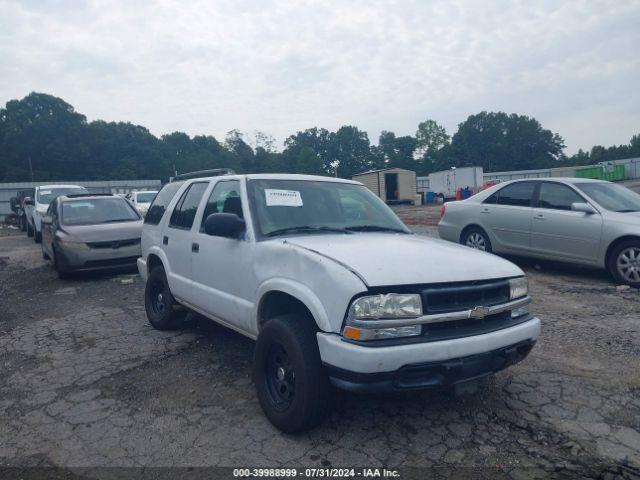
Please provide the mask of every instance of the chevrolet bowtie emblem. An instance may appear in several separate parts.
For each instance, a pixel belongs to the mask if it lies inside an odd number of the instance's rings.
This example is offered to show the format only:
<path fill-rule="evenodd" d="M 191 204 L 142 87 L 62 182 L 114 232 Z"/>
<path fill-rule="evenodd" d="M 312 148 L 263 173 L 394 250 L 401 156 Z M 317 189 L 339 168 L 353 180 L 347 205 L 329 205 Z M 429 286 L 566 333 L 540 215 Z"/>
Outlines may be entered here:
<path fill-rule="evenodd" d="M 469 313 L 469 318 L 478 319 L 482 319 L 486 317 L 489 313 L 489 308 L 481 306 L 477 306 L 470 310 Z"/>

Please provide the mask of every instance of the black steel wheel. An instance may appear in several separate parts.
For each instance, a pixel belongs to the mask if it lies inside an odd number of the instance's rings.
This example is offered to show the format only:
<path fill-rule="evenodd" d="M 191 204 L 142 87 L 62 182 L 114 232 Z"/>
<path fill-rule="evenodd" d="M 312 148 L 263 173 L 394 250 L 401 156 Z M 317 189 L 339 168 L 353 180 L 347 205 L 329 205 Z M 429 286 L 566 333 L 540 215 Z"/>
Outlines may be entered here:
<path fill-rule="evenodd" d="M 295 433 L 311 429 L 321 423 L 331 407 L 332 389 L 326 372 L 321 361 L 317 341 L 315 323 L 313 319 L 301 314 L 289 314 L 273 318 L 263 327 L 257 339 L 254 360 L 254 380 L 259 401 L 265 414 L 274 426 L 286 433 Z"/>
<path fill-rule="evenodd" d="M 164 268 L 160 267 L 153 268 L 148 277 L 145 288 L 145 310 L 150 324 L 155 328 L 159 330 L 170 330 L 176 328 L 178 324 L 175 317 L 174 307 L 176 303 L 171 293 L 167 280 Z"/>

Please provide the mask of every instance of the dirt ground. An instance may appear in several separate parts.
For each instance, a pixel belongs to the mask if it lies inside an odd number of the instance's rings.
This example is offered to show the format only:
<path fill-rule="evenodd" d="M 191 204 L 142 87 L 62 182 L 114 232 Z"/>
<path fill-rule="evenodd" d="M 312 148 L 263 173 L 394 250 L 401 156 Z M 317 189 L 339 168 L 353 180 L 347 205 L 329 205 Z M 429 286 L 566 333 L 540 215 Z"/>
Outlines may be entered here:
<path fill-rule="evenodd" d="M 146 321 L 143 304 L 143 284 L 135 272 L 79 276 L 69 280 L 59 281 L 32 240 L 14 231 L 0 231 L 0 466 L 119 467 L 185 466 L 286 467 L 396 467 L 417 473 L 415 478 L 439 477 L 516 478 L 640 478 L 640 292 L 616 287 L 603 272 L 516 260 L 529 276 L 534 311 L 542 319 L 542 335 L 528 359 L 486 381 L 475 396 L 455 397 L 448 391 L 407 393 L 399 395 L 339 395 L 336 407 L 324 425 L 303 435 L 284 435 L 272 427 L 261 412 L 250 377 L 253 343 L 240 335 L 197 317 L 187 316 L 182 330 L 167 333 L 153 330 Z M 437 208 L 402 211 L 403 218 L 430 219 Z M 415 228 L 419 234 L 437 235 L 425 220 Z"/>

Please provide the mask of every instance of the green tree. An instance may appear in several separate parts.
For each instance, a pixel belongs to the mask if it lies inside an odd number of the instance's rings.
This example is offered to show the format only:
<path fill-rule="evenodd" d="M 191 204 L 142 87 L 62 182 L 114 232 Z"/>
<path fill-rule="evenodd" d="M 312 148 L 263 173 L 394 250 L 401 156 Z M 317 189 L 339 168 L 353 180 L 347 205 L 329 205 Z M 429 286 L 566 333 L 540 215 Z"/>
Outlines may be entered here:
<path fill-rule="evenodd" d="M 451 166 L 482 166 L 485 171 L 490 172 L 494 171 L 544 168 L 558 165 L 564 145 L 562 137 L 542 127 L 538 121 L 530 117 L 513 114 L 509 115 L 503 112 L 482 112 L 467 118 L 460 126 L 451 141 L 451 149 L 446 151 Z"/>
<path fill-rule="evenodd" d="M 420 159 L 421 166 L 418 169 L 419 173 L 425 174 L 440 168 L 445 161 L 446 151 L 442 151 L 450 144 L 450 137 L 447 133 L 445 128 L 432 119 L 428 119 L 419 124 L 416 133 L 416 154 Z"/>

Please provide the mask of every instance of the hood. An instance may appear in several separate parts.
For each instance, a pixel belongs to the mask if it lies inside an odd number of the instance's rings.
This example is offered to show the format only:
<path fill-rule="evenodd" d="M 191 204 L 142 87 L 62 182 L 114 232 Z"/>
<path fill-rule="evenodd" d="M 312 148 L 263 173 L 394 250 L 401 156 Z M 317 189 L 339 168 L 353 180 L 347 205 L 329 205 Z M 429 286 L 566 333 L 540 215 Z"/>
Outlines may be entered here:
<path fill-rule="evenodd" d="M 62 228 L 73 241 L 86 242 L 113 241 L 140 238 L 143 224 L 142 220 L 136 221 L 114 223 L 91 225 L 69 226 L 63 226 Z"/>
<path fill-rule="evenodd" d="M 521 269 L 512 263 L 497 256 L 446 241 L 413 235 L 380 233 L 355 233 L 351 235 L 309 235 L 289 238 L 284 242 L 332 259 L 353 271 L 369 286 L 383 286 L 471 281 L 511 277 L 524 275 Z"/>
<path fill-rule="evenodd" d="M 604 217 L 606 221 L 612 221 L 625 224 L 636 226 L 640 229 L 640 212 L 623 212 L 605 211 Z"/>

